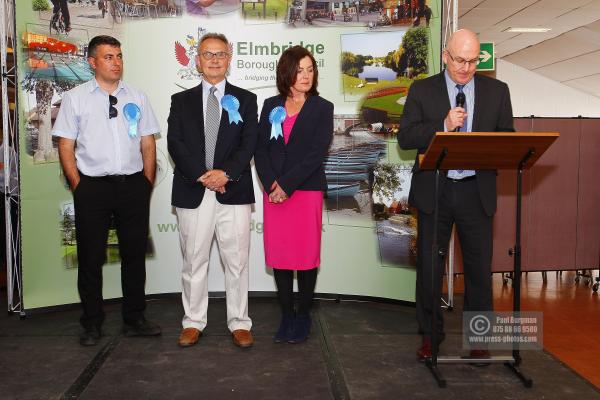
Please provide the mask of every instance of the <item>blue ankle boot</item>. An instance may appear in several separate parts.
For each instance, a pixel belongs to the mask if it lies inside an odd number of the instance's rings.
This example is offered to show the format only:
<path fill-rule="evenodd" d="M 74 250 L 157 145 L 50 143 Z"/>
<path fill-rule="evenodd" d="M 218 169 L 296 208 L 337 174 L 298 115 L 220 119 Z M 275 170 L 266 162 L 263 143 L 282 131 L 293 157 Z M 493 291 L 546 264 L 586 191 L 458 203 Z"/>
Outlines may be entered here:
<path fill-rule="evenodd" d="M 306 341 L 310 333 L 311 323 L 311 317 L 307 314 L 305 315 L 297 315 L 294 321 L 294 325 L 293 332 L 289 339 L 288 338 L 288 343 L 300 343 Z"/>
<path fill-rule="evenodd" d="M 277 332 L 274 337 L 274 342 L 277 343 L 287 342 L 291 337 L 293 332 L 294 326 L 294 314 L 282 314 L 282 317 L 279 328 Z"/>

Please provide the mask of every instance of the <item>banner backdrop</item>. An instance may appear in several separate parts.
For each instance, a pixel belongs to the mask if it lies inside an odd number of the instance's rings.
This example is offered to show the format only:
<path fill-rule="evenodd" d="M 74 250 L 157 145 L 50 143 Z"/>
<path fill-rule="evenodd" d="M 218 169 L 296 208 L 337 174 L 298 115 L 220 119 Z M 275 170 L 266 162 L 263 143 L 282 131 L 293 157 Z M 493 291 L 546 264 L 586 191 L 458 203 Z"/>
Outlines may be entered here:
<path fill-rule="evenodd" d="M 165 145 L 171 94 L 198 85 L 200 76 L 195 67 L 196 44 L 205 32 L 221 32 L 229 38 L 233 55 L 228 80 L 257 94 L 259 111 L 264 99 L 276 94 L 275 75 L 276 63 L 284 49 L 297 43 L 311 50 L 318 62 L 320 94 L 335 104 L 334 133 L 326 166 L 328 193 L 323 212 L 322 260 L 316 291 L 320 293 L 359 295 L 414 301 L 416 221 L 407 204 L 413 152 L 401 152 L 394 137 L 410 82 L 439 71 L 441 5 L 436 1 L 381 1 L 339 2 L 298 0 L 254 2 L 218 0 L 206 8 L 191 0 L 128 1 L 65 0 L 70 18 L 59 6 L 54 14 L 49 0 L 25 0 L 17 2 L 17 27 L 22 45 L 18 52 L 20 89 L 21 193 L 24 304 L 27 309 L 77 302 L 77 261 L 73 202 L 60 168 L 56 143 L 51 136 L 51 128 L 59 109 L 62 93 L 94 77 L 87 63 L 87 44 L 94 35 L 107 34 L 120 39 L 124 56 L 124 80 L 147 93 L 162 129 L 157 138 L 158 172 L 151 203 L 150 242 L 147 251 L 147 294 L 180 292 L 181 255 L 176 216 L 169 202 L 173 168 Z M 271 272 L 264 264 L 261 187 L 255 173 L 255 202 L 251 224 L 250 291 L 276 291 Z M 107 249 L 107 263 L 104 268 L 104 297 L 121 297 L 118 242 L 114 230 L 110 231 Z M 224 291 L 224 279 L 216 244 L 212 252 L 209 279 L 209 291 Z"/>

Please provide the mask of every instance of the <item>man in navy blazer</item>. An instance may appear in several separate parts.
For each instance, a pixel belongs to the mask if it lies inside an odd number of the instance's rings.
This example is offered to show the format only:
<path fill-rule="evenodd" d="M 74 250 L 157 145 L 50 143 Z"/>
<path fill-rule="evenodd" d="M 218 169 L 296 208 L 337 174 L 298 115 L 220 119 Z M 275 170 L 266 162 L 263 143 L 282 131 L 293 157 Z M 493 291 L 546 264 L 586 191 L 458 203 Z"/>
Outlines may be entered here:
<path fill-rule="evenodd" d="M 215 233 L 224 267 L 227 302 L 227 323 L 235 344 L 241 347 L 249 347 L 254 343 L 250 331 L 252 323 L 248 315 L 248 272 L 251 204 L 255 201 L 250 163 L 255 150 L 257 138 L 257 98 L 253 93 L 228 83 L 225 78 L 231 59 L 230 47 L 227 38 L 221 34 L 209 33 L 202 37 L 198 46 L 197 64 L 202 71 L 202 83 L 194 88 L 173 95 L 168 123 L 168 149 L 174 164 L 172 202 L 177 214 L 183 257 L 182 280 L 182 298 L 184 309 L 183 328 L 178 345 L 185 347 L 195 345 L 207 323 L 208 291 L 208 269 L 211 246 Z"/>
<path fill-rule="evenodd" d="M 442 56 L 446 69 L 439 74 L 413 83 L 408 94 L 400 124 L 398 139 L 401 148 L 419 150 L 414 166 L 408 202 L 418 210 L 416 307 L 420 332 L 423 336 L 423 344 L 417 353 L 418 359 L 422 361 L 431 356 L 432 289 L 431 252 L 433 236 L 433 223 L 435 175 L 434 171 L 420 171 L 418 164 L 418 155 L 425 152 L 436 131 L 514 131 L 512 111 L 509 90 L 505 83 L 485 76 L 475 75 L 479 54 L 479 42 L 475 33 L 463 28 L 452 35 Z M 465 278 L 464 311 L 492 311 L 491 267 L 493 235 L 492 226 L 493 216 L 496 210 L 496 170 L 451 170 L 443 173 L 439 183 L 439 195 L 438 244 L 443 254 L 447 248 L 453 225 L 456 224 L 462 252 Z M 471 357 L 488 357 L 487 349 L 480 348 L 471 350 Z M 437 328 L 443 341 L 443 318 L 438 313 Z M 463 106 L 456 106 L 457 93 L 463 93 L 466 100 Z M 441 285 L 442 277 L 438 270 L 437 285 Z M 444 255 L 439 258 L 439 266 L 443 265 Z"/>

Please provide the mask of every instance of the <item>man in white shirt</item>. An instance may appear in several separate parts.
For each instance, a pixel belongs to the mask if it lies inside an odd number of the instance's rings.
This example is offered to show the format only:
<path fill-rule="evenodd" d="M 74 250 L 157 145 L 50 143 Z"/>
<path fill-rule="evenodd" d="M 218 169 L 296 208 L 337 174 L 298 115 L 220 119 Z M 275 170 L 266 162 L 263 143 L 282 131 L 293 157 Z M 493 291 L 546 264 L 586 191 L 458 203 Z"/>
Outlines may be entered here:
<path fill-rule="evenodd" d="M 109 36 L 96 36 L 89 42 L 88 61 L 95 74 L 95 78 L 65 93 L 53 129 L 53 135 L 59 137 L 59 154 L 62 167 L 73 192 L 78 260 L 78 288 L 83 310 L 80 321 L 85 330 L 79 338 L 82 346 L 96 345 L 100 338 L 104 313 L 102 309 L 102 266 L 106 260 L 107 238 L 112 219 L 117 231 L 121 261 L 121 277 L 123 297 L 122 314 L 124 325 L 123 331 L 126 336 L 155 336 L 161 333 L 160 327 L 144 318 L 145 302 L 145 254 L 147 245 L 150 197 L 155 177 L 156 153 L 154 134 L 159 133 L 159 126 L 146 95 L 122 81 L 123 67 L 122 52 L 118 40 Z"/>

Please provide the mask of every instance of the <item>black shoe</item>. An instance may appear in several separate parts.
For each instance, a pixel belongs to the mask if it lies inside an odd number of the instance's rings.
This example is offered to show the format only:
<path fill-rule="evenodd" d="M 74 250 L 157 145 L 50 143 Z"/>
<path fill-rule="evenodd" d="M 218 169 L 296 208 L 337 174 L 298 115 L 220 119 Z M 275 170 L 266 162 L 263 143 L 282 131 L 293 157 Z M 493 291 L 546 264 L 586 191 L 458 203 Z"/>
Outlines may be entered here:
<path fill-rule="evenodd" d="M 287 342 L 291 338 L 293 333 L 294 319 L 294 314 L 282 314 L 281 322 L 278 330 L 274 338 L 274 342 L 277 343 Z"/>
<path fill-rule="evenodd" d="M 156 324 L 150 321 L 143 319 L 132 322 L 128 322 L 124 323 L 123 330 L 123 334 L 128 337 L 139 336 L 156 336 L 161 335 L 161 328 Z"/>
<path fill-rule="evenodd" d="M 291 336 L 288 340 L 288 343 L 292 343 L 294 344 L 303 342 L 307 340 L 309 336 L 310 332 L 311 324 L 311 319 L 309 315 L 297 315 L 294 321 L 293 331 Z"/>
<path fill-rule="evenodd" d="M 85 346 L 93 346 L 97 345 L 100 340 L 101 334 L 100 328 L 97 326 L 90 326 L 85 328 L 84 332 L 80 334 L 79 341 L 80 345 Z"/>

